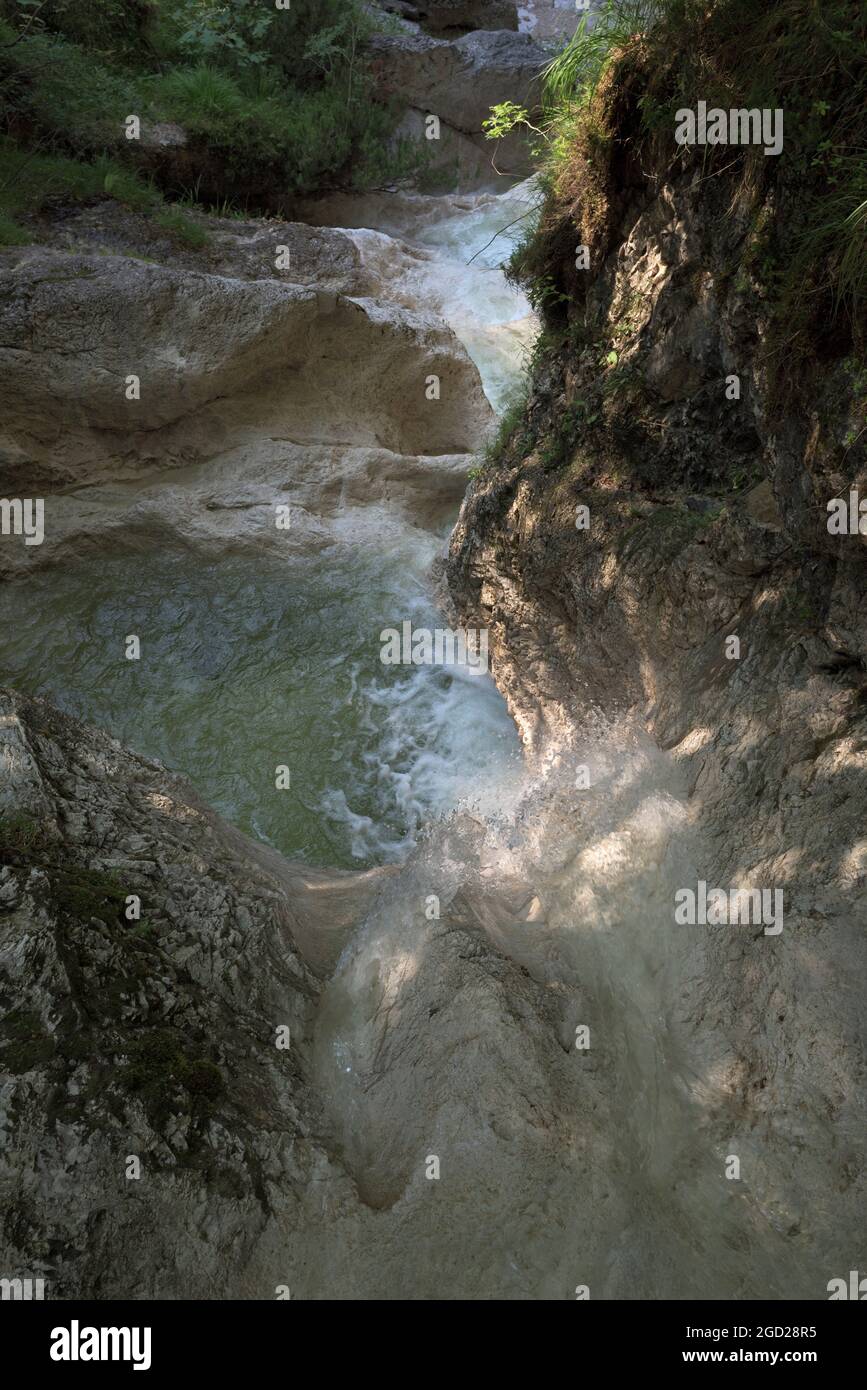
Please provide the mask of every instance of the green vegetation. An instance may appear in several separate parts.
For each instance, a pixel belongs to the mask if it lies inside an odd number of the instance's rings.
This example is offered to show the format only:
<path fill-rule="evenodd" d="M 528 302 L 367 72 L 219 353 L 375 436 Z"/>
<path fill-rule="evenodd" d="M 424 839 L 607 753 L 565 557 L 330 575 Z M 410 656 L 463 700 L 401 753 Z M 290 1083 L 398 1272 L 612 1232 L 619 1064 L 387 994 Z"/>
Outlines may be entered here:
<path fill-rule="evenodd" d="M 486 460 L 490 462 L 500 456 L 505 448 L 512 440 L 524 420 L 528 399 L 528 390 L 524 387 L 518 389 L 501 415 L 495 435 L 489 442 L 486 449 Z"/>
<path fill-rule="evenodd" d="M 20 870 L 26 877 L 35 867 L 48 875 L 50 895 L 58 912 L 78 923 L 88 924 L 96 920 L 107 926 L 121 926 L 124 936 L 128 934 L 128 924 L 123 914 L 127 891 L 115 874 L 75 863 L 62 841 L 52 840 L 41 825 L 26 813 L 0 814 L 0 864 Z"/>
<path fill-rule="evenodd" d="M 158 191 L 133 171 L 106 157 L 100 157 L 89 163 L 59 155 L 42 154 L 25 148 L 6 137 L 0 139 L 0 244 L 20 244 L 31 240 L 28 231 L 16 221 L 17 217 L 48 208 L 57 203 L 84 202 L 110 197 L 132 210 L 146 211 L 162 204 L 162 198 Z"/>
<path fill-rule="evenodd" d="M 546 314 L 562 320 L 581 307 L 582 276 L 564 276 L 563 267 L 576 240 L 590 247 L 593 265 L 608 253 L 626 188 L 650 173 L 659 185 L 691 170 L 710 186 L 720 183 L 720 218 L 745 210 L 754 223 L 735 273 L 744 287 L 753 279 L 770 310 L 771 330 L 762 349 L 772 386 L 780 398 L 798 390 L 799 375 L 813 358 L 830 359 L 863 352 L 867 319 L 867 11 L 859 0 L 652 0 L 612 2 L 589 34 L 584 25 L 546 71 L 546 115 L 539 129 L 547 201 L 539 226 L 517 251 L 511 266 Z M 678 146 L 674 139 L 676 110 L 694 109 L 700 99 L 710 107 L 784 110 L 784 147 L 779 157 L 765 157 L 760 146 Z M 526 113 L 505 103 L 492 118 L 491 135 L 526 120 Z"/>
<path fill-rule="evenodd" d="M 38 822 L 24 813 L 15 812 L 0 815 L 0 863 L 12 861 L 18 856 L 27 854 L 41 842 L 41 830 Z"/>
<path fill-rule="evenodd" d="M 160 211 L 164 196 L 177 202 L 192 184 L 208 208 L 241 201 L 249 211 L 272 210 L 284 198 L 332 187 L 371 187 L 412 170 L 420 163 L 417 149 L 393 139 L 394 112 L 379 100 L 366 63 L 364 43 L 374 24 L 360 0 L 294 0 L 288 9 L 252 0 L 0 0 L 0 245 L 27 241 L 27 218 L 59 202 L 84 202 L 107 196 L 148 216 L 186 246 L 202 247 L 206 235 L 191 218 Z M 160 123 L 180 125 L 187 136 L 187 145 L 148 146 L 148 127 Z M 138 115 L 145 139 L 127 140 L 125 120 Z"/>
<path fill-rule="evenodd" d="M 55 1081 L 70 1066 L 85 1061 L 98 1068 L 108 1056 L 124 1056 L 117 1079 L 123 1094 L 141 1099 L 153 1123 L 160 1125 L 178 1108 L 205 1122 L 226 1090 L 225 1078 L 202 1044 L 200 1027 L 151 1026 L 131 1033 L 126 1023 L 131 1001 L 138 1000 L 157 972 L 165 967 L 157 927 L 152 921 L 128 922 L 124 910 L 129 890 L 114 873 L 77 863 L 70 847 L 27 813 L 11 812 L 0 815 L 0 865 L 10 867 L 22 889 L 35 870 L 40 876 L 39 895 L 56 920 L 57 941 L 69 983 L 72 1013 L 63 1020 L 57 1035 L 64 1040 L 59 1048 L 37 1013 L 16 1007 L 0 1015 L 0 1069 L 16 1074 L 52 1065 Z M 56 1103 L 65 1119 L 77 1114 L 94 1090 L 80 1097 L 67 1095 L 61 1086 Z"/>
<path fill-rule="evenodd" d="M 130 1044 L 128 1061 L 122 1073 L 122 1083 L 127 1091 L 139 1096 L 156 1122 L 170 1113 L 174 1096 L 180 1087 L 186 1092 L 191 1107 L 196 1114 L 204 1115 L 225 1090 L 224 1079 L 218 1067 L 202 1056 L 188 1056 L 183 1038 L 171 1028 L 153 1028 Z"/>
<path fill-rule="evenodd" d="M 195 249 L 201 249 L 209 243 L 210 239 L 206 231 L 197 223 L 190 218 L 183 209 L 177 206 L 163 208 L 154 218 L 155 224 L 180 244 Z"/>
<path fill-rule="evenodd" d="M 553 428 L 547 435 L 541 454 L 542 467 L 547 471 L 560 468 L 571 461 L 584 429 L 596 422 L 598 415 L 582 397 L 572 401 L 568 408 L 560 413 Z"/>
<path fill-rule="evenodd" d="M 108 924 L 122 921 L 126 892 L 114 875 L 91 869 L 76 867 L 58 869 L 53 878 L 52 885 L 55 901 L 59 909 L 80 921 L 87 922 L 96 919 Z"/>
<path fill-rule="evenodd" d="M 54 1055 L 55 1047 L 52 1038 L 45 1032 L 39 1015 L 34 1012 L 18 1008 L 13 1010 L 4 1017 L 0 1026 L 0 1069 L 15 1075 L 21 1074 L 50 1061 Z"/>

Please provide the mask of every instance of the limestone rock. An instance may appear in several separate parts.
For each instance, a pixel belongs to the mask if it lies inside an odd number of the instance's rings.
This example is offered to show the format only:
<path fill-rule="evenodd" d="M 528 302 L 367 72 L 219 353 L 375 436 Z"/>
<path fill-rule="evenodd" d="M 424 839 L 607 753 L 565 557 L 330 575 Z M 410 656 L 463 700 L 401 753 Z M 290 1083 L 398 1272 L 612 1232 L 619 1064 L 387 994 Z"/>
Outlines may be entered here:
<path fill-rule="evenodd" d="M 297 1298 L 561 1297 L 573 1258 L 570 1210 L 578 1187 L 601 1203 L 608 1197 L 611 1147 L 603 1135 L 604 1089 L 574 1065 L 560 1034 L 561 997 L 491 945 L 490 930 L 521 932 L 522 923 L 507 893 L 460 889 L 444 899 L 442 920 L 417 928 L 419 891 L 431 869 L 425 858 L 400 870 L 331 875 L 288 863 L 219 820 L 183 780 L 45 704 L 3 690 L 0 702 L 0 1263 L 8 1277 L 45 1277 L 50 1298 L 270 1298 L 285 1284 Z M 582 1238 L 582 1267 L 603 1269 L 607 1256 L 604 1226 Z M 587 1119 L 577 1136 L 571 1118 L 576 1095 L 583 1096 Z M 363 980 L 368 1009 L 352 1001 L 355 976 Z M 141 899 L 141 919 L 125 919 L 130 894 Z M 430 1154 L 441 1162 L 441 1180 L 429 1180 Z M 356 942 L 340 967 L 335 963 L 352 932 Z M 288 1028 L 289 1047 L 277 1048 L 277 1028 Z M 473 857 L 472 833 L 458 852 Z"/>
<path fill-rule="evenodd" d="M 700 1113 L 720 1153 L 749 1151 L 750 1189 L 768 1227 L 741 1250 L 768 1251 L 781 1239 L 779 1261 L 813 1298 L 856 1252 L 850 1232 L 863 1223 L 865 1192 L 854 1153 L 863 1126 L 867 1049 L 855 1002 L 867 979 L 863 817 L 867 694 L 867 566 L 862 536 L 828 534 L 826 502 L 865 478 L 863 440 L 853 444 L 851 363 L 817 361 L 808 392 L 781 412 L 756 364 L 765 323 L 762 301 L 730 276 L 748 232 L 726 190 L 686 176 L 670 184 L 618 187 L 592 272 L 575 272 L 572 248 L 580 238 L 580 206 L 547 227 L 553 282 L 576 300 L 576 321 L 597 324 L 595 340 L 585 347 L 579 332 L 539 368 L 529 404 L 503 457 L 474 481 L 453 537 L 448 575 L 461 620 L 490 630 L 493 673 L 539 766 L 555 765 L 577 746 L 602 758 L 606 740 L 592 730 L 633 725 L 657 744 L 682 776 L 690 833 L 671 843 L 685 862 L 673 869 L 667 917 L 628 911 L 636 875 L 634 856 L 611 916 L 625 953 L 622 972 L 610 967 L 623 990 L 629 956 L 658 922 L 651 977 L 661 980 L 669 1061 L 660 1073 L 699 1097 Z M 673 887 L 695 883 L 775 886 L 783 892 L 788 917 L 779 941 L 729 925 L 673 935 Z M 597 836 L 577 879 L 582 893 L 597 854 L 609 870 L 620 832 Z M 607 791 L 567 797 L 572 817 L 605 815 Z M 745 1254 L 742 1287 L 774 1288 L 773 1274 L 752 1274 Z M 726 377 L 739 376 L 740 396 L 726 398 Z M 683 1272 L 676 1260 L 666 1277 L 676 1288 Z M 577 423 L 571 437 L 561 431 L 572 409 Z M 588 508 L 589 526 L 576 527 L 579 506 Z M 726 641 L 739 638 L 739 657 L 730 659 Z M 847 483 L 839 471 L 846 438 Z"/>
<path fill-rule="evenodd" d="M 6 569 L 41 563 L 58 543 L 72 543 L 79 520 L 85 536 L 99 517 L 134 545 L 138 520 L 170 531 L 172 512 L 149 507 L 147 489 L 155 473 L 188 471 L 220 459 L 211 485 L 205 471 L 190 494 L 175 493 L 179 507 L 201 511 L 205 535 L 220 507 L 225 522 L 242 514 L 233 501 L 243 494 L 255 506 L 285 501 L 295 495 L 301 510 L 321 522 L 342 498 L 363 496 L 353 479 L 364 479 L 365 500 L 406 499 L 417 519 L 439 519 L 466 475 L 468 455 L 486 431 L 492 415 L 475 367 L 451 330 L 439 318 L 381 299 L 343 293 L 333 285 L 372 286 L 357 246 L 347 234 L 308 232 L 288 239 L 300 283 L 282 281 L 276 274 L 256 280 L 176 270 L 121 257 L 61 256 L 33 249 L 6 258 L 0 281 L 0 344 L 6 404 L 0 439 L 0 484 L 6 493 L 38 487 L 46 497 L 47 539 L 45 546 L 3 545 L 0 564 Z M 344 259 L 332 263 L 330 283 L 317 270 L 337 241 Z M 248 240 L 226 250 L 233 260 L 251 252 Z M 94 492 L 94 484 L 124 486 L 121 494 Z M 258 494 L 251 493 L 253 454 L 258 460 Z M 87 484 L 80 502 L 68 493 Z"/>
<path fill-rule="evenodd" d="M 372 64 L 382 87 L 417 113 L 418 127 L 413 127 L 421 140 L 425 136 L 420 122 L 428 113 L 441 117 L 446 137 L 467 139 L 479 155 L 478 178 L 496 179 L 489 164 L 493 155 L 499 172 L 522 176 L 531 172 L 527 141 L 520 131 L 498 142 L 486 141 L 481 128 L 493 105 L 509 100 L 536 112 L 541 98 L 540 74 L 549 56 L 527 35 L 502 30 L 474 32 L 449 42 L 424 35 L 377 36 L 371 43 Z M 426 141 L 427 152 L 436 162 L 463 161 L 463 186 L 471 186 L 465 177 L 473 170 L 461 143 L 450 149 L 446 140 L 446 148 L 439 150 L 437 141 Z"/>
<path fill-rule="evenodd" d="M 303 1058 L 318 988 L 292 934 L 310 928 L 301 877 L 215 817 L 179 779 L 42 704 L 3 691 L 0 702 L 0 844 L 17 897 L 0 902 L 3 1017 L 0 1029 L 0 1186 L 4 1216 L 0 1246 L 4 1271 L 24 1267 L 47 1277 L 52 1297 L 215 1297 L 262 1277 L 263 1254 L 279 1236 L 268 1188 L 278 1184 L 284 1216 L 292 1216 L 313 1167 L 324 1160 L 311 1137 L 312 1110 Z M 294 1042 L 286 1053 L 275 1047 L 277 1025 L 289 1026 Z M 125 920 L 125 901 L 132 893 L 141 899 L 140 919 Z M 130 1158 L 140 1160 L 140 1177 L 131 1176 Z"/>

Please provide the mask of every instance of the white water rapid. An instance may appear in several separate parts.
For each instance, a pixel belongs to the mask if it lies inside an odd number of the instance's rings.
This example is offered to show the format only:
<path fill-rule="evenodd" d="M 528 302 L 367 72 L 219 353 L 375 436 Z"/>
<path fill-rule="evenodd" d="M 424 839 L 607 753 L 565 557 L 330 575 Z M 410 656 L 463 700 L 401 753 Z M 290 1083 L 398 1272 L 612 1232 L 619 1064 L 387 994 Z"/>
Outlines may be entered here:
<path fill-rule="evenodd" d="M 809 1296 L 814 1270 L 786 1238 L 798 1216 L 787 1204 L 785 1180 L 756 1136 L 743 1128 L 735 1097 L 737 1061 L 711 1026 L 696 1034 L 685 1001 L 697 973 L 711 974 L 702 933 L 673 924 L 674 892 L 699 878 L 707 861 L 678 766 L 640 731 L 575 710 L 575 724 L 587 730 L 576 746 L 549 749 L 521 777 L 498 761 L 485 765 L 475 797 L 426 832 L 345 949 L 319 1012 L 315 1065 L 331 1136 L 371 1209 L 415 1229 L 406 1204 L 429 1155 L 449 1166 L 441 1197 L 456 1235 L 448 1256 L 457 1284 L 429 1297 L 564 1298 L 585 1284 L 594 1298 L 748 1298 Z M 431 209 L 409 229 L 404 206 L 377 231 L 357 230 L 359 241 L 391 231 L 435 255 L 420 263 L 417 290 L 452 323 L 478 363 L 492 401 L 503 403 L 526 340 L 526 308 L 494 267 L 521 222 L 466 264 L 499 228 L 522 216 L 530 189 L 505 198 L 447 199 L 439 217 Z M 564 1063 L 558 1075 L 534 1073 L 535 1038 L 518 1001 L 500 1036 L 495 1012 L 476 1021 L 454 1001 L 434 1011 L 420 1013 L 414 987 L 441 954 L 442 922 L 481 925 L 497 948 L 547 991 Z M 517 1094 L 535 1116 L 539 1144 L 521 1148 L 509 1116 Z M 411 1063 L 387 1039 L 406 1017 L 417 1035 Z M 738 1154 L 750 1179 L 727 1182 L 724 1171 L 729 1154 Z M 458 698 L 452 717 L 470 721 L 474 710 Z M 575 1050 L 578 1027 L 589 1028 L 589 1049 Z M 590 789 L 579 790 L 578 766 L 590 768 Z M 469 745 L 458 735 L 450 753 L 460 761 Z M 420 1217 L 419 1258 L 431 1236 Z M 341 1257 L 326 1243 L 322 1267 Z M 464 1060 L 460 1072 L 450 1062 L 456 1048 Z"/>

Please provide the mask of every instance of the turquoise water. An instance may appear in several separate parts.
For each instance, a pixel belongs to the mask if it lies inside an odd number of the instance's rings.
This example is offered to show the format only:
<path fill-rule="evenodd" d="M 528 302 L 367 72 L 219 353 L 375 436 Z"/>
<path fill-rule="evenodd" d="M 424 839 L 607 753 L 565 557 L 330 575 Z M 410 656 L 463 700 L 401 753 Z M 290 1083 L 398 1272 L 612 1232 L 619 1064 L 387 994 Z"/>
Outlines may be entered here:
<path fill-rule="evenodd" d="M 124 556 L 115 549 L 95 562 L 51 568 L 0 588 L 0 681 L 49 698 L 64 710 L 105 729 L 128 746 L 186 776 L 209 804 L 242 829 L 291 856 L 322 865 L 361 867 L 404 859 L 425 826 L 461 805 L 487 814 L 521 775 L 518 736 L 490 677 L 455 668 L 384 666 L 379 659 L 381 630 L 411 620 L 416 627 L 446 626 L 433 601 L 429 568 L 448 540 L 384 515 L 354 532 L 351 520 L 339 532 L 346 537 L 315 556 L 289 560 L 238 551 L 209 561 L 183 548 Z M 526 189 L 495 197 L 485 194 L 451 203 L 416 233 L 425 253 L 414 288 L 421 303 L 445 315 L 477 363 L 490 400 L 498 408 L 515 384 L 532 324 L 523 295 L 506 284 L 500 265 L 523 226 L 487 242 L 528 207 Z M 132 633 L 141 639 L 141 660 L 125 659 L 125 638 Z M 277 766 L 289 767 L 290 788 L 275 786 Z"/>
<path fill-rule="evenodd" d="M 418 625 L 443 626 L 428 595 L 427 562 L 436 546 L 432 539 L 411 531 L 385 554 L 348 542 L 295 564 L 236 554 L 207 565 L 191 553 L 140 555 L 45 571 L 0 590 L 0 680 L 51 699 L 61 708 L 109 731 L 123 743 L 187 776 L 207 802 L 235 824 L 287 854 L 319 864 L 357 867 L 400 859 L 413 846 L 421 826 L 462 802 L 474 803 L 492 760 L 507 770 L 519 757 L 514 727 L 490 678 L 455 669 L 386 667 L 380 661 L 380 630 L 408 618 Z M 125 638 L 132 633 L 141 639 L 141 660 L 125 659 Z M 290 788 L 277 790 L 274 771 L 279 764 L 290 768 Z"/>

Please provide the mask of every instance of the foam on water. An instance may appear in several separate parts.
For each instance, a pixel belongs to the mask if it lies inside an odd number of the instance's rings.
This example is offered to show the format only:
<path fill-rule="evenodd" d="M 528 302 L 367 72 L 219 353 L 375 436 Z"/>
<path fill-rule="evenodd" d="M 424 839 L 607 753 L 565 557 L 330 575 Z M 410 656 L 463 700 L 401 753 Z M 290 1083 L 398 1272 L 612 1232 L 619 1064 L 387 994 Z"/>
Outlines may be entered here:
<path fill-rule="evenodd" d="M 415 846 L 421 828 L 462 805 L 482 815 L 520 785 L 521 763 L 517 734 L 491 678 L 456 667 L 385 667 L 379 660 L 381 630 L 409 620 L 418 628 L 447 626 L 433 599 L 430 566 L 444 552 L 448 537 L 409 527 L 384 507 L 352 508 L 336 524 L 337 543 L 316 556 L 283 563 L 238 552 L 208 565 L 192 554 L 155 552 L 48 570 L 0 591 L 0 680 L 53 699 L 61 707 L 110 731 L 128 745 L 188 776 L 206 800 L 230 820 L 289 855 L 325 865 L 359 867 L 402 859 Z M 478 363 L 491 401 L 500 402 L 520 371 L 521 349 L 536 326 L 523 295 L 507 285 L 499 265 L 511 246 L 508 233 L 468 262 L 502 226 L 529 211 L 536 198 L 531 186 L 505 193 L 433 200 L 431 221 L 417 230 L 417 278 L 401 283 L 400 291 L 447 318 Z M 381 230 L 357 232 L 358 241 L 380 257 L 385 282 L 394 246 Z M 125 661 L 122 642 L 129 632 L 142 637 L 142 661 Z M 275 789 L 275 767 L 290 767 L 291 789 Z"/>
<path fill-rule="evenodd" d="M 0 591 L 0 625 L 4 632 L 0 679 L 54 701 L 190 778 L 207 801 L 228 818 L 287 854 L 325 865 L 359 866 L 399 859 L 413 846 L 420 826 L 464 801 L 480 797 L 492 767 L 508 775 L 519 763 L 517 736 L 491 677 L 445 667 L 386 667 L 380 661 L 380 631 L 408 619 L 430 629 L 444 623 L 431 598 L 426 566 L 443 542 L 390 522 L 377 549 L 349 537 L 313 558 L 288 564 L 231 554 L 209 566 L 193 555 L 154 553 L 137 557 L 45 571 Z M 142 660 L 124 660 L 124 637 L 133 632 L 142 638 Z M 289 791 L 275 789 L 275 767 L 282 763 L 292 770 Z"/>
<path fill-rule="evenodd" d="M 533 179 L 499 193 L 489 192 L 424 200 L 409 205 L 416 211 L 411 230 L 407 231 L 402 218 L 383 222 L 380 230 L 356 229 L 348 233 L 386 280 L 392 271 L 400 277 L 396 285 L 405 302 L 439 313 L 453 328 L 479 369 L 487 395 L 496 410 L 503 410 L 513 391 L 529 347 L 538 332 L 538 322 L 521 290 L 507 282 L 502 268 L 517 242 L 524 236 L 538 210 L 541 196 Z M 414 261 L 396 257 L 393 236 L 421 253 Z"/>

